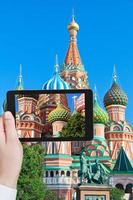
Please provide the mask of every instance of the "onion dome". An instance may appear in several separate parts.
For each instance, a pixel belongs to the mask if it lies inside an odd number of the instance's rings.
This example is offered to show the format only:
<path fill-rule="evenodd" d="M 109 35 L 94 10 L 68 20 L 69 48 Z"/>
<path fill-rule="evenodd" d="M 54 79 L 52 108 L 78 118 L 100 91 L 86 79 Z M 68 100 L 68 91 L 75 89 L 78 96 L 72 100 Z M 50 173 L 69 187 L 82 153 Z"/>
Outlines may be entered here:
<path fill-rule="evenodd" d="M 56 60 L 55 69 L 54 76 L 48 81 L 44 84 L 42 89 L 45 90 L 55 90 L 53 89 L 57 90 L 64 89 L 62 90 L 66 89 L 70 89 L 69 86 L 69 84 L 62 79 L 59 73 L 58 67 L 59 69 L 58 60 L 57 56 L 56 55 Z"/>
<path fill-rule="evenodd" d="M 78 31 L 79 29 L 79 25 L 75 22 L 74 15 L 72 17 L 72 21 L 71 22 L 68 26 L 68 30 L 74 30 Z"/>
<path fill-rule="evenodd" d="M 93 122 L 99 124 L 97 123 L 102 124 L 106 124 L 108 122 L 109 118 L 107 112 L 102 109 L 99 105 L 97 100 L 97 96 L 95 91 L 94 95 L 94 99 L 93 110 Z"/>
<path fill-rule="evenodd" d="M 60 103 L 58 103 L 56 108 L 49 113 L 48 117 L 48 121 L 51 123 L 55 122 L 56 121 L 66 121 L 67 122 L 70 117 L 70 112 L 64 108 L 63 107 Z"/>
<path fill-rule="evenodd" d="M 20 63 L 20 73 L 18 79 L 18 84 L 16 88 L 16 90 L 23 90 L 24 88 L 23 87 L 23 83 L 22 70 L 22 65 Z"/>
<path fill-rule="evenodd" d="M 81 94 L 79 98 L 77 100 L 75 104 L 76 110 L 78 112 L 80 112 L 84 110 L 85 108 L 85 95 L 83 94 Z"/>
<path fill-rule="evenodd" d="M 105 107 L 112 105 L 118 105 L 127 106 L 128 101 L 128 97 L 127 96 L 124 92 L 119 86 L 117 82 L 117 77 L 115 67 L 114 68 L 113 83 L 111 87 L 107 92 L 104 97 L 104 103 Z"/>

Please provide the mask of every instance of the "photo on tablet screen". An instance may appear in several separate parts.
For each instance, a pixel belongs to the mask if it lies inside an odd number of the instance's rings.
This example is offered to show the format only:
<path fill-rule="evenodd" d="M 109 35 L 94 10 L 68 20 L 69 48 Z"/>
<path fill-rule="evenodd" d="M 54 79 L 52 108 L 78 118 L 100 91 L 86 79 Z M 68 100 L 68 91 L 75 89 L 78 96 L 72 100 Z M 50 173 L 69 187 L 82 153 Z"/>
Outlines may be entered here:
<path fill-rule="evenodd" d="M 40 91 L 14 91 L 8 92 L 7 98 L 8 100 L 8 108 L 13 114 L 16 120 L 16 126 L 19 139 L 31 140 L 29 139 L 38 140 L 47 140 L 51 141 L 55 140 L 57 141 L 79 140 L 83 139 L 88 140 L 92 139 L 93 133 L 93 123 L 92 98 L 92 92 L 89 90 L 67 90 L 57 91 L 53 90 L 49 91 L 42 90 Z"/>

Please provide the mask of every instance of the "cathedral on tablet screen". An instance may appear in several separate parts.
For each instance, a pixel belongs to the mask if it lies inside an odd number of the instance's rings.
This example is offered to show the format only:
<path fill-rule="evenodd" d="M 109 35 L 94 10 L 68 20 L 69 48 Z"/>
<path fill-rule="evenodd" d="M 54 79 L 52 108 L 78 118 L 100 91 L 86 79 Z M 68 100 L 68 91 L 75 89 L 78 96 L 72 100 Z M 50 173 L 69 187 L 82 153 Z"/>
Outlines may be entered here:
<path fill-rule="evenodd" d="M 100 162 L 104 164 L 107 168 L 111 169 L 109 180 L 111 185 L 123 189 L 127 192 L 131 192 L 133 181 L 133 170 L 132 166 L 133 162 L 133 130 L 132 126 L 125 117 L 126 108 L 128 104 L 128 97 L 119 84 L 115 65 L 112 80 L 112 84 L 106 92 L 105 90 L 105 95 L 103 99 L 104 109 L 99 105 L 96 88 L 94 90 L 93 121 L 94 119 L 94 140 L 86 142 L 81 141 L 65 142 L 44 142 L 43 144 L 46 149 L 47 153 L 44 160 L 44 166 L 45 170 L 44 177 L 44 181 L 51 190 L 55 191 L 58 195 L 66 200 L 74 199 L 75 192 L 75 188 L 80 182 L 79 172 L 80 170 L 80 155 L 83 148 L 86 148 L 86 159 L 93 163 L 98 158 Z M 56 124 L 59 129 L 64 125 L 67 119 L 68 110 L 66 104 L 66 100 L 63 95 L 59 96 L 60 106 L 57 105 L 57 99 L 52 96 L 45 96 L 41 95 L 38 100 L 29 97 L 19 98 L 19 103 L 21 108 L 17 119 L 17 124 L 19 135 L 24 134 L 23 135 L 30 137 L 41 134 L 43 128 L 43 124 L 45 124 L 45 129 L 51 130 L 52 126 L 50 122 Z M 55 61 L 54 73 L 49 80 L 45 81 L 42 87 L 43 90 L 64 89 L 85 89 L 90 88 L 88 80 L 88 76 L 80 56 L 77 43 L 77 34 L 79 30 L 79 26 L 73 15 L 72 19 L 68 26 L 69 38 L 69 43 L 63 65 L 59 68 L 57 56 Z M 74 98 L 74 112 L 80 112 L 83 116 L 85 107 L 84 95 Z M 20 73 L 17 89 L 19 90 L 23 90 L 22 79 L 22 74 Z M 38 115 L 35 114 L 36 107 Z M 27 112 L 24 111 L 27 106 Z M 53 71 L 52 67 L 50 71 Z M 25 121 L 29 119 L 31 121 Z M 54 133 L 56 134 L 56 129 Z"/>

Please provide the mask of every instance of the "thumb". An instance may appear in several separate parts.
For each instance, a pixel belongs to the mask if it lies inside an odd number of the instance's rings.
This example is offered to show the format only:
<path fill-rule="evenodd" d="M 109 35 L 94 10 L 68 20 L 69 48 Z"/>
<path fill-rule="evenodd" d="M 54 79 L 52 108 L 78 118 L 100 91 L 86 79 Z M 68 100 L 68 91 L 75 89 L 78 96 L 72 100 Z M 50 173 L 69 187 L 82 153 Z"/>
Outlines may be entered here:
<path fill-rule="evenodd" d="M 11 112 L 7 111 L 7 113 L 6 111 L 3 117 L 4 126 L 5 130 L 6 140 L 7 142 L 16 138 L 17 138 L 17 132 L 16 131 L 14 118 Z"/>

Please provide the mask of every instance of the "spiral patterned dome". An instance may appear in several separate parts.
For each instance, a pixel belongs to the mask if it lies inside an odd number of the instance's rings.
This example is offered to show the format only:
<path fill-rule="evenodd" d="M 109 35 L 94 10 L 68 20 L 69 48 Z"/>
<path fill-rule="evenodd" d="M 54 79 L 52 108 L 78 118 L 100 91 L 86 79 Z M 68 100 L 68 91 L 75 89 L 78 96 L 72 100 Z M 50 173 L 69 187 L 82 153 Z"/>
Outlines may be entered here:
<path fill-rule="evenodd" d="M 105 94 L 104 99 L 104 103 L 105 107 L 112 105 L 120 105 L 127 106 L 128 101 L 128 97 L 127 96 L 122 89 L 121 89 L 116 81 L 114 81 L 111 87 L 107 93 Z"/>
<path fill-rule="evenodd" d="M 44 90 L 60 90 L 64 89 L 62 90 L 66 89 L 70 89 L 69 84 L 62 79 L 59 73 L 58 67 L 59 69 L 58 63 L 56 63 L 55 66 L 55 70 L 54 75 L 50 80 L 45 83 L 44 84 L 42 88 Z"/>
<path fill-rule="evenodd" d="M 93 111 L 93 122 L 95 123 L 106 124 L 108 122 L 109 118 L 107 112 L 102 109 L 99 105 L 97 101 L 97 100 L 96 96 L 94 100 Z"/>
<path fill-rule="evenodd" d="M 68 120 L 70 117 L 70 112 L 63 108 L 61 104 L 58 104 L 56 108 L 49 113 L 48 117 L 48 121 L 51 123 L 53 123 L 55 121 L 68 121 Z"/>

